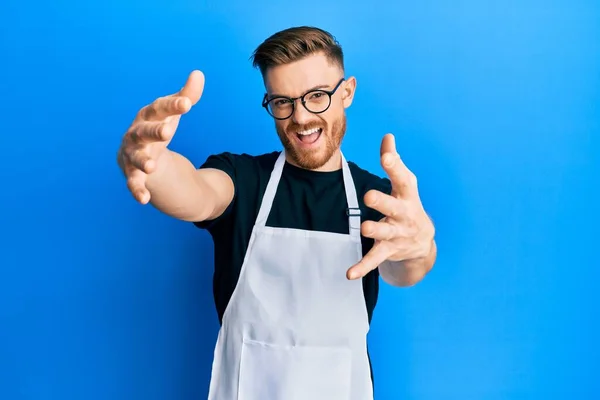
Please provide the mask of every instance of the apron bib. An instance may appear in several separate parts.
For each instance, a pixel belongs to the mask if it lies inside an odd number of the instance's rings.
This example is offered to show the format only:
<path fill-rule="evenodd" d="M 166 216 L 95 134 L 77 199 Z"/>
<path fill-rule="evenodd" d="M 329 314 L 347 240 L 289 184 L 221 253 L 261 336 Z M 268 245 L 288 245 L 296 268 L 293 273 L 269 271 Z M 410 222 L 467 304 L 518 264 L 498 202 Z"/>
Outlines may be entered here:
<path fill-rule="evenodd" d="M 349 281 L 346 277 L 346 270 L 362 258 L 359 206 L 355 188 L 347 162 L 342 154 L 343 177 L 348 205 L 349 233 L 345 234 L 270 227 L 266 224 L 285 163 L 285 152 L 282 151 L 271 174 L 252 233 L 237 285 L 224 314 L 215 349 L 208 400 L 373 400 L 373 391 L 366 342 L 369 324 L 361 279 Z"/>

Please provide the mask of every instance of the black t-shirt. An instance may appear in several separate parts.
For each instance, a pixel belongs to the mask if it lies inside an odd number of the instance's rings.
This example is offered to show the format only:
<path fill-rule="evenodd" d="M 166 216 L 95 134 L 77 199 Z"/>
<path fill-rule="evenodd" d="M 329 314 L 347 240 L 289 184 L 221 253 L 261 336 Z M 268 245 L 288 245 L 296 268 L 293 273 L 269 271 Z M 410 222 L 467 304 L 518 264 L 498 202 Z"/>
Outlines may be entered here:
<path fill-rule="evenodd" d="M 235 192 L 233 201 L 221 216 L 214 220 L 194 223 L 197 227 L 207 229 L 213 238 L 214 246 L 214 263 L 213 294 L 220 324 L 228 303 L 235 289 L 255 221 L 257 217 L 268 181 L 280 152 L 274 152 L 257 156 L 227 153 L 210 156 L 200 168 L 214 168 L 226 172 L 234 182 Z M 281 227 L 342 233 L 349 233 L 348 208 L 343 179 L 342 170 L 330 172 L 318 172 L 298 168 L 286 162 L 282 174 L 266 225 L 273 227 Z M 364 196 L 368 190 L 375 189 L 388 194 L 392 191 L 390 181 L 372 174 L 353 163 L 348 162 L 358 198 L 362 221 L 368 220 L 379 221 L 383 216 L 378 212 L 364 205 Z M 379 289 L 379 274 L 377 268 L 363 278 L 363 289 L 370 324 L 377 301 Z M 371 249 L 374 240 L 362 237 L 363 256 Z"/>

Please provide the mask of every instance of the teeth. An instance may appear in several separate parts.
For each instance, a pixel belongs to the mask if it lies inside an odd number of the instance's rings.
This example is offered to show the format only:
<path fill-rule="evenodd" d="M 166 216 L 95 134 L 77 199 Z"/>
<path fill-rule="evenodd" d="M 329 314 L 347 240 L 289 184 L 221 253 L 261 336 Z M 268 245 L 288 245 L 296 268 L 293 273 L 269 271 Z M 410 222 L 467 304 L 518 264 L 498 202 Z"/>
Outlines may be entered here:
<path fill-rule="evenodd" d="M 298 134 L 303 136 L 308 135 L 315 133 L 316 133 L 321 129 L 319 128 L 314 128 L 309 130 L 298 132 L 297 132 Z"/>

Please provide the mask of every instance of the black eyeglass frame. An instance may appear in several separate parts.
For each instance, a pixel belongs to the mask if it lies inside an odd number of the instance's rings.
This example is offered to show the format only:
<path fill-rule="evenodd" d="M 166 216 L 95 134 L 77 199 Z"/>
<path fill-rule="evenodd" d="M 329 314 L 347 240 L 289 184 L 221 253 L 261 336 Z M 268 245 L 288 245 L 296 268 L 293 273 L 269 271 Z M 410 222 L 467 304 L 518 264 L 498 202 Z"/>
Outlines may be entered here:
<path fill-rule="evenodd" d="M 277 96 L 269 98 L 267 93 L 265 93 L 262 103 L 262 105 L 266 110 L 269 115 L 278 120 L 283 120 L 287 119 L 291 117 L 295 111 L 296 104 L 296 100 L 300 100 L 305 109 L 310 112 L 314 114 L 320 114 L 326 111 L 330 108 L 332 96 L 333 96 L 340 86 L 345 80 L 345 78 L 341 78 L 340 80 L 332 90 L 318 89 L 309 91 L 302 95 L 294 98 L 285 96 Z M 306 106 L 306 102 L 305 98 L 309 95 L 315 93 L 325 93 L 328 97 L 328 104 L 326 108 L 321 111 L 316 112 L 311 110 Z M 282 99 L 289 100 L 292 105 L 290 114 L 286 117 L 276 117 L 269 109 L 269 104 L 272 100 Z"/>

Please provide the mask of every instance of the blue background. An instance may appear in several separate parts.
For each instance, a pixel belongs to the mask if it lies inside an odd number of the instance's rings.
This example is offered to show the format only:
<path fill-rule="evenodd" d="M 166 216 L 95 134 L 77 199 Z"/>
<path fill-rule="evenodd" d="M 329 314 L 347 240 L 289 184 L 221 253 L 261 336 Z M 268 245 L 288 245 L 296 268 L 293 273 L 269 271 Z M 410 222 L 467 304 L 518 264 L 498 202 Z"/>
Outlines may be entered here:
<path fill-rule="evenodd" d="M 204 97 L 184 119 L 172 146 L 199 165 L 209 154 L 223 151 L 261 153 L 280 148 L 271 119 L 261 108 L 262 80 L 247 60 L 256 46 L 270 34 L 293 25 L 308 24 L 331 30 L 345 48 L 348 73 L 358 78 L 357 98 L 348 112 L 349 130 L 344 146 L 345 156 L 376 173 L 382 173 L 378 157 L 381 138 L 388 132 L 396 133 L 399 152 L 419 178 L 422 200 L 436 223 L 440 255 L 434 271 L 416 287 L 396 290 L 384 284 L 369 340 L 380 399 L 591 399 L 600 396 L 598 329 L 598 191 L 600 116 L 600 4 L 596 1 L 392 1 L 354 4 L 341 1 L 293 3 L 229 1 L 223 3 L 196 1 L 23 2 L 4 0 L 0 8 L 0 111 L 1 117 L 0 201 L 0 400 L 88 399 L 205 399 L 218 326 L 211 295 L 212 244 L 207 233 L 133 202 L 114 158 L 122 136 L 138 109 L 155 98 L 179 90 L 191 69 L 200 69 L 207 75 Z"/>

